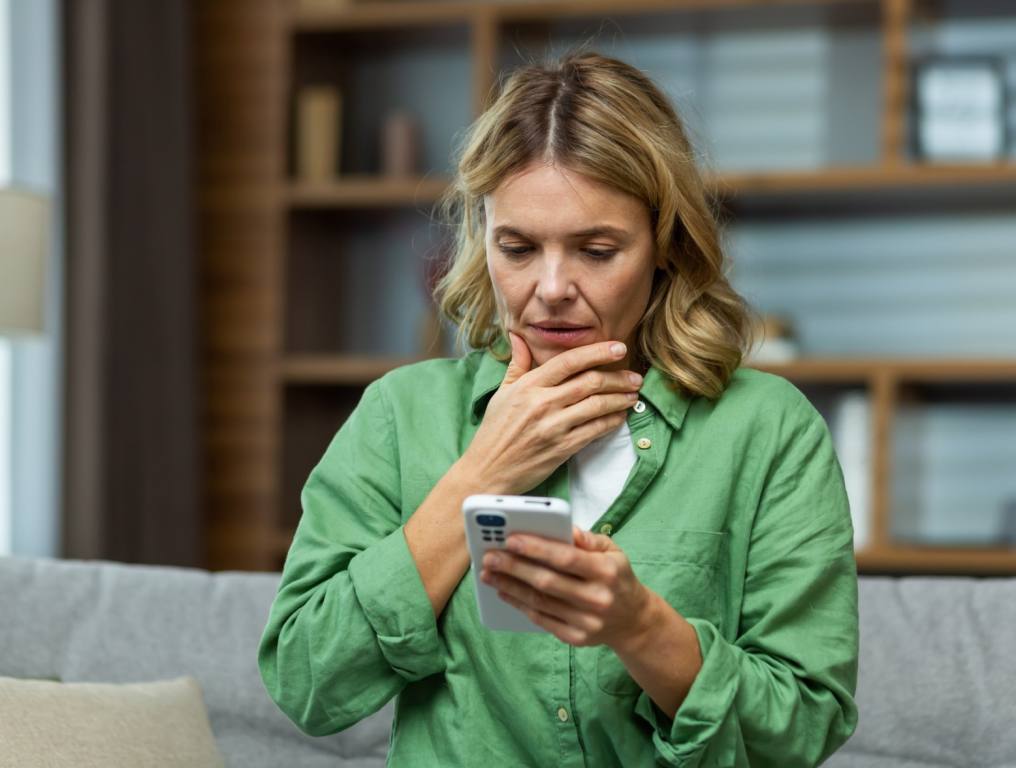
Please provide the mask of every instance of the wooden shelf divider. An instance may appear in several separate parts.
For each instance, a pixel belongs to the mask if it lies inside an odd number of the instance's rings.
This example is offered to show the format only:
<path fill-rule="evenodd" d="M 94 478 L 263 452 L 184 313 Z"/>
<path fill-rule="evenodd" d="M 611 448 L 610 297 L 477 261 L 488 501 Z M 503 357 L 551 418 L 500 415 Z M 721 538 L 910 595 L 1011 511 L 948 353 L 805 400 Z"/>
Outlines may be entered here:
<path fill-rule="evenodd" d="M 816 357 L 777 363 L 760 363 L 746 362 L 747 366 L 772 372 L 792 380 L 837 383 L 865 380 L 873 383 L 884 377 L 891 381 L 924 382 L 930 383 L 947 382 L 1016 382 L 1016 360 L 983 358 L 849 358 L 824 358 Z"/>
<path fill-rule="evenodd" d="M 366 175 L 348 175 L 330 183 L 316 183 L 294 182 L 286 186 L 285 201 L 292 208 L 406 207 L 435 202 L 450 183 L 448 179 L 439 177 L 401 178 L 374 177 Z"/>
<path fill-rule="evenodd" d="M 783 194 L 838 193 L 911 189 L 942 190 L 960 187 L 987 187 L 1003 185 L 1016 196 L 1016 163 L 1003 162 L 986 164 L 916 164 L 891 167 L 843 167 L 791 172 L 729 172 L 705 177 L 715 197 L 727 199 Z M 324 209 L 419 206 L 436 202 L 452 180 L 442 176 L 411 178 L 389 178 L 352 173 L 333 182 L 312 184 L 297 182 L 286 183 L 278 197 L 290 208 L 320 208 Z M 488 93 L 493 81 L 488 78 L 476 91 L 473 98 L 479 101 Z M 263 191 L 256 196 L 272 199 L 271 192 Z M 490 45 L 481 41 L 476 45 Z"/>
<path fill-rule="evenodd" d="M 478 15 L 490 14 L 496 23 L 540 23 L 562 18 L 638 15 L 652 13 L 733 11 L 749 7 L 809 5 L 872 5 L 874 0 L 630 0 L 621 4 L 615 0 L 538 0 L 519 2 L 490 3 L 489 7 L 477 2 L 467 3 L 457 0 L 425 0 L 421 2 L 403 2 L 387 0 L 373 0 L 333 10 L 321 11 L 293 11 L 288 18 L 289 29 L 295 32 L 335 32 L 368 28 L 381 29 L 425 27 L 451 23 L 466 23 Z"/>
<path fill-rule="evenodd" d="M 426 358 L 388 358 L 364 356 L 314 355 L 291 355 L 283 359 L 278 366 L 278 375 L 281 381 L 287 384 L 342 385 L 354 385 L 365 386 L 394 368 Z"/>
<path fill-rule="evenodd" d="M 1016 575 L 1016 548 L 940 546 L 922 547 L 898 544 L 893 546 L 863 550 L 855 553 L 859 572 L 864 573 L 880 572 L 904 574 L 952 575 Z"/>
<path fill-rule="evenodd" d="M 846 167 L 832 167 L 814 170 L 777 172 L 728 172 L 707 177 L 707 182 L 717 195 L 732 197 L 778 193 L 883 191 L 898 189 L 948 189 L 960 186 L 981 186 L 1004 185 L 1016 191 L 1016 162 L 992 162 L 980 164 L 919 163 Z"/>
<path fill-rule="evenodd" d="M 871 505 L 870 542 L 875 551 L 883 551 L 892 547 L 890 542 L 892 495 L 893 443 L 893 426 L 896 403 L 899 389 L 898 380 L 891 369 L 884 368 L 874 375 L 871 393 L 872 417 L 871 430 L 872 471 L 869 476 Z"/>
<path fill-rule="evenodd" d="M 1004 359 L 958 358 L 954 359 L 840 358 L 826 358 L 816 357 L 776 363 L 747 361 L 744 366 L 777 374 L 793 381 L 836 384 L 861 383 L 874 387 L 879 381 L 921 383 L 967 382 L 971 383 L 1016 382 L 1016 361 Z M 281 359 L 278 368 L 280 377 L 289 382 L 344 384 L 358 382 L 364 385 L 395 367 L 429 358 L 423 357 L 393 358 L 359 355 L 325 354 L 290 354 Z"/>
<path fill-rule="evenodd" d="M 911 9 L 911 0 L 882 0 L 884 76 L 883 85 L 882 140 L 882 164 L 890 168 L 904 164 L 906 141 L 908 82 L 907 40 Z"/>

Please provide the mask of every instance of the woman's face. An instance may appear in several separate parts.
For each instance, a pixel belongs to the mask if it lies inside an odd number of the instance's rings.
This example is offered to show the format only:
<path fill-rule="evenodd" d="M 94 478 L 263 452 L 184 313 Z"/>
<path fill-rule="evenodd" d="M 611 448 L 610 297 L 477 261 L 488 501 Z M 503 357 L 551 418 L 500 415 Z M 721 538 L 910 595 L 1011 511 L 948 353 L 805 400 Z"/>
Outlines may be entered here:
<path fill-rule="evenodd" d="M 626 342 L 629 352 L 623 361 L 599 367 L 604 370 L 618 370 L 629 367 L 638 324 L 648 303 L 655 266 L 654 241 L 648 209 L 642 201 L 619 190 L 562 167 L 536 162 L 509 178 L 484 199 L 487 263 L 503 325 L 524 338 L 532 353 L 534 366 L 540 365 L 566 349 L 611 339 Z M 551 331 L 551 327 L 564 325 L 577 326 L 569 331 Z"/>

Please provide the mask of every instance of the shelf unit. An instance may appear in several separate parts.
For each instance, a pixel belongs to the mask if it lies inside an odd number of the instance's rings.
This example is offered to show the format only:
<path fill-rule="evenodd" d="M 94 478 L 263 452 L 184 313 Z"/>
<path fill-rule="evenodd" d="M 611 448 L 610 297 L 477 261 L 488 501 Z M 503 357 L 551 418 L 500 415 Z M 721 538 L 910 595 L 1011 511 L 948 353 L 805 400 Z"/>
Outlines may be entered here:
<path fill-rule="evenodd" d="M 435 353 L 404 349 L 359 349 L 342 331 L 354 318 L 332 302 L 327 288 L 360 278 L 361 260 L 343 264 L 330 243 L 367 242 L 389 230 L 416 236 L 410 222 L 423 216 L 448 183 L 447 170 L 437 164 L 414 179 L 378 177 L 367 158 L 343 155 L 344 174 L 333 183 L 309 185 L 290 180 L 291 89 L 361 55 L 375 71 L 383 71 L 382 57 L 423 45 L 425 52 L 452 49 L 469 67 L 469 114 L 479 114 L 516 40 L 550 35 L 560 20 L 611 18 L 826 7 L 871 14 L 882 52 L 877 153 L 869 162 L 810 169 L 729 171 L 706 174 L 715 198 L 732 212 L 878 206 L 883 199 L 911 205 L 1016 201 L 1016 164 L 937 166 L 920 164 L 907 155 L 908 31 L 925 6 L 913 0 L 671 0 L 470 3 L 454 2 L 365 2 L 327 13 L 303 13 L 289 0 L 224 0 L 197 6 L 195 59 L 199 108 L 199 200 L 206 332 L 204 343 L 209 567 L 272 570 L 281 566 L 299 513 L 299 487 L 367 383 L 393 368 Z M 800 386 L 860 387 L 870 394 L 872 405 L 872 542 L 857 554 L 859 571 L 870 573 L 1016 573 L 1016 548 L 917 546 L 894 541 L 892 534 L 893 435 L 897 410 L 927 386 L 998 386 L 1007 398 L 1016 384 L 1016 360 L 856 358 L 806 358 L 781 365 L 752 365 L 781 375 Z M 393 276 L 406 262 L 391 262 Z"/>

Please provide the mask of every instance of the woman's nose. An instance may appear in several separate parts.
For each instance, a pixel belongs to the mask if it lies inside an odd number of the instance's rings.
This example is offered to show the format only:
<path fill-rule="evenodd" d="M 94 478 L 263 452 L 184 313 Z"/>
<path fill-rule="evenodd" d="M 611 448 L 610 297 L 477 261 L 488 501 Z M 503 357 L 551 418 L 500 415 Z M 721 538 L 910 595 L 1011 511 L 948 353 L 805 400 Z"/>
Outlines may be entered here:
<path fill-rule="evenodd" d="M 548 304 L 555 304 L 573 298 L 577 295 L 577 289 L 574 282 L 574 278 L 565 259 L 549 256 L 540 261 L 539 272 L 536 292 L 539 299 Z"/>

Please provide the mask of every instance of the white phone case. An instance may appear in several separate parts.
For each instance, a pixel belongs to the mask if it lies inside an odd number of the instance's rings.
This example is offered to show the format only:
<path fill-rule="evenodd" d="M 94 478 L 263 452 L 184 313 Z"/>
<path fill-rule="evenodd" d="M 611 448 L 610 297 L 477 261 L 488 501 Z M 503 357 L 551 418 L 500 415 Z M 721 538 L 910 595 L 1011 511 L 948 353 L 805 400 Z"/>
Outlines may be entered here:
<path fill-rule="evenodd" d="M 496 589 L 480 580 L 484 553 L 490 549 L 504 549 L 507 537 L 512 533 L 531 533 L 559 540 L 569 544 L 573 544 L 572 523 L 570 505 L 562 499 L 547 497 L 477 494 L 467 497 L 463 503 L 464 522 L 480 617 L 483 624 L 493 630 L 544 632 L 548 631 L 534 623 L 522 612 L 498 597 Z"/>

